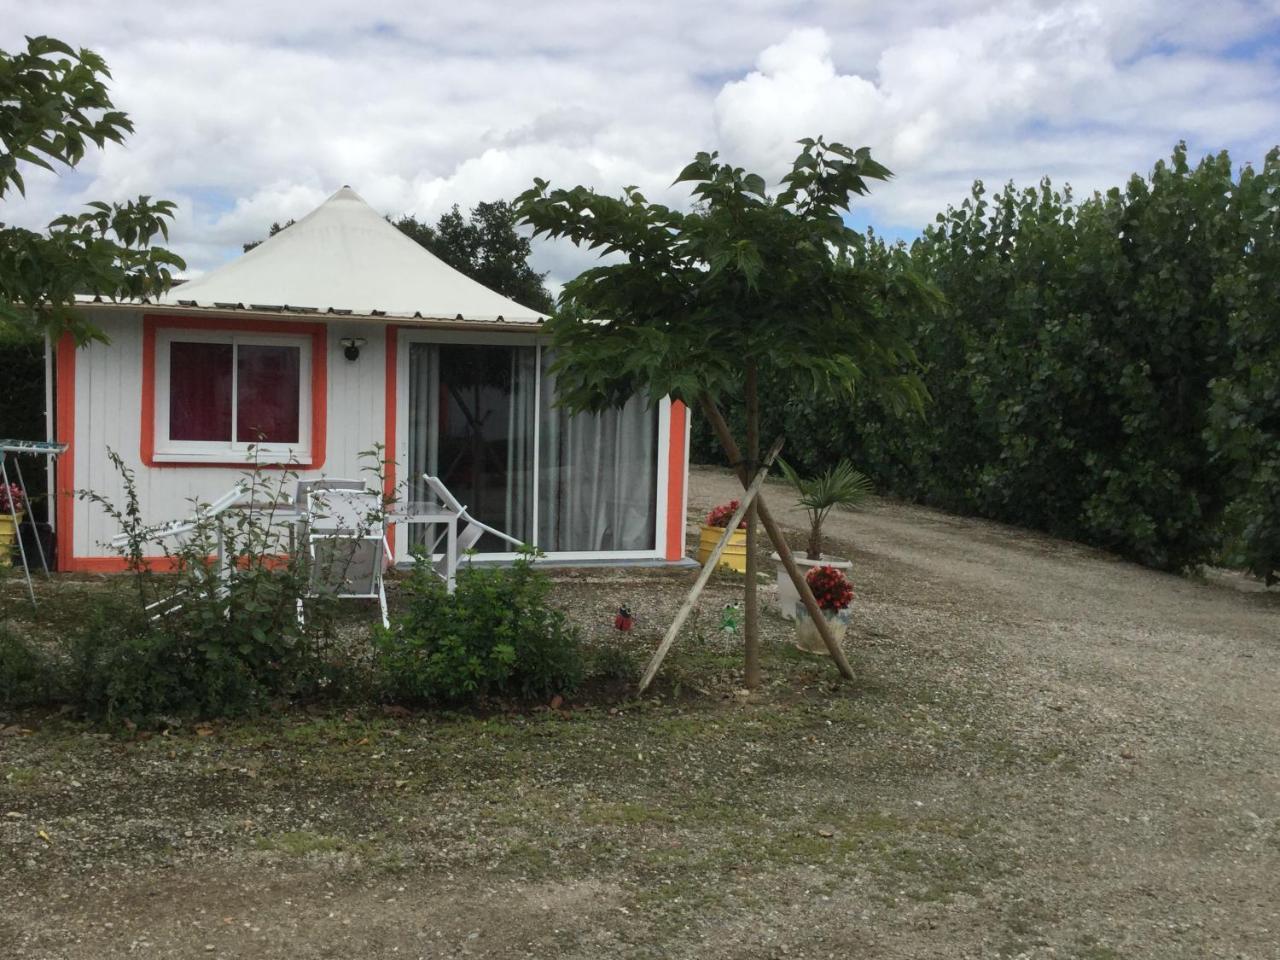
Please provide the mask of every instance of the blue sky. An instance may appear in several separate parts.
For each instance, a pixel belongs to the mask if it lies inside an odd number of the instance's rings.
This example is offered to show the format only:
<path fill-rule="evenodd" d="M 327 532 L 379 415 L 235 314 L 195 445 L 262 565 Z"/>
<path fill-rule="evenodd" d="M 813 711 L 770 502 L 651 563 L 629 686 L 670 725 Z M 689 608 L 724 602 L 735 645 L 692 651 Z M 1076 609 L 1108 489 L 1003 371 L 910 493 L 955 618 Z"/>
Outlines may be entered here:
<path fill-rule="evenodd" d="M 76 175 L 29 175 L 29 198 L 5 201 L 0 220 L 36 226 L 88 199 L 122 199 L 142 192 L 177 199 L 181 212 L 171 241 L 197 274 L 226 261 L 274 222 L 303 215 L 346 182 L 383 212 L 434 218 L 449 207 L 514 196 L 538 175 L 558 184 L 586 183 L 609 192 L 634 183 L 651 197 L 682 204 L 685 193 L 669 186 L 677 170 L 699 149 L 717 149 L 734 162 L 775 178 L 784 170 L 798 137 L 818 134 L 871 150 L 897 174 L 856 208 L 852 221 L 894 237 L 912 237 L 946 204 L 963 200 L 972 181 L 1034 183 L 1042 174 L 1074 185 L 1078 196 L 1146 171 L 1182 138 L 1195 154 L 1227 148 L 1235 159 L 1259 162 L 1280 138 L 1280 2 L 1158 0 L 918 0 L 914 3 L 651 0 L 643 5 L 590 2 L 349 3 L 326 0 L 95 3 L 88 0 L 0 0 L 0 47 L 13 50 L 27 33 L 47 33 L 102 52 L 114 70 L 113 94 L 138 127 L 126 145 L 90 156 Z M 538 243 L 535 264 L 562 282 L 591 260 L 565 244 Z"/>

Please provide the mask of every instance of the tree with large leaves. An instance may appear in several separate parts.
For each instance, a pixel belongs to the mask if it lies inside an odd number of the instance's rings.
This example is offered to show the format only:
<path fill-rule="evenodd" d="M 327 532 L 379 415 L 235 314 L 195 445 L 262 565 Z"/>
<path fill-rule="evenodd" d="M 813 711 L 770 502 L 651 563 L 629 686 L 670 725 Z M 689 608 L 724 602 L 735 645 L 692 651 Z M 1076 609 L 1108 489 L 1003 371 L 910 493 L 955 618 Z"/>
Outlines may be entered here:
<path fill-rule="evenodd" d="M 74 310 L 75 294 L 88 293 L 122 299 L 152 296 L 169 288 L 173 270 L 186 266 L 175 254 L 151 243 L 158 235 L 167 240 L 174 204 L 142 195 L 125 203 L 92 202 L 84 212 L 56 217 L 44 233 L 0 224 L 0 324 L 28 331 L 46 331 L 55 336 L 68 329 L 82 342 L 102 335 Z M 26 50 L 11 54 L 0 49 L 0 202 L 13 190 L 25 196 L 24 164 L 49 170 L 74 167 L 83 159 L 89 144 L 104 148 L 109 141 L 119 143 L 134 129 L 126 114 L 114 108 L 106 84 L 111 74 L 102 58 L 88 49 L 75 50 L 62 41 L 44 36 L 27 38 Z"/>
<path fill-rule="evenodd" d="M 515 201 L 519 216 L 539 235 L 567 239 L 611 258 L 567 283 L 548 328 L 557 355 L 553 365 L 562 402 L 574 411 L 616 407 L 638 393 L 654 402 L 667 395 L 703 409 L 745 485 L 761 460 L 757 385 L 762 370 L 784 377 L 793 390 L 850 397 L 858 390 L 873 391 L 904 411 L 921 408 L 925 398 L 914 355 L 901 329 L 904 316 L 933 308 L 937 296 L 916 278 L 900 248 L 887 257 L 869 258 L 865 238 L 844 221 L 852 197 L 868 194 L 868 182 L 889 180 L 890 172 L 867 151 L 807 138 L 777 194 L 769 194 L 764 177 L 719 161 L 715 153 L 699 153 L 675 181 L 692 184 L 693 209 L 684 212 L 650 201 L 633 187 L 614 199 L 582 186 L 554 190 L 542 179 Z M 759 683 L 756 512 L 787 564 L 791 554 L 761 497 L 747 515 L 748 565 L 745 587 L 746 684 Z M 724 400 L 742 397 L 747 411 L 743 438 L 733 437 L 719 410 Z M 802 576 L 792 575 L 814 618 L 821 620 Z M 828 644 L 843 674 L 852 675 L 842 653 L 828 635 Z"/>

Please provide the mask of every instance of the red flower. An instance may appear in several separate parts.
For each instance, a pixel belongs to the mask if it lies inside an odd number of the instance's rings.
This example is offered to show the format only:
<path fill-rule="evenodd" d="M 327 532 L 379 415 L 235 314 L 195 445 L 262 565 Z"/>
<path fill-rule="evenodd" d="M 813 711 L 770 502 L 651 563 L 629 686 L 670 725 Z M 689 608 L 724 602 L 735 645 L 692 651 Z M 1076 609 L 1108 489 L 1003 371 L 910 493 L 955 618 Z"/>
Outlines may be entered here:
<path fill-rule="evenodd" d="M 21 512 L 25 510 L 25 503 L 22 488 L 17 483 L 6 486 L 0 483 L 0 513 L 7 515 L 16 512 Z"/>
<path fill-rule="evenodd" d="M 741 503 L 736 499 L 727 503 L 714 507 L 708 514 L 705 522 L 707 526 L 726 528 Z M 746 527 L 745 515 L 738 525 L 739 530 Z"/>
<path fill-rule="evenodd" d="M 841 571 L 830 565 L 822 565 L 809 570 L 806 576 L 806 581 L 820 609 L 835 612 L 841 611 L 851 604 L 854 594 L 852 585 Z"/>

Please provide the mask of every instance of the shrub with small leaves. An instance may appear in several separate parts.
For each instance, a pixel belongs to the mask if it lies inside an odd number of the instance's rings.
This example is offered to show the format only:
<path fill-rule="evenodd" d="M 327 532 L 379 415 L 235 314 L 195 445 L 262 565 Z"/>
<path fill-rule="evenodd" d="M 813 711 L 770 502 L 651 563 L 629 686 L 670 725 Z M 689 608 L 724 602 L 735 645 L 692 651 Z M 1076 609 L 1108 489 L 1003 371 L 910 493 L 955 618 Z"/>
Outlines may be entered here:
<path fill-rule="evenodd" d="M 579 636 L 563 614 L 549 604 L 550 580 L 533 566 L 531 555 L 523 555 L 508 567 L 463 566 L 458 572 L 455 592 L 451 595 L 433 569 L 429 557 L 419 557 L 403 591 L 409 599 L 407 612 L 377 637 L 380 664 L 389 693 L 397 698 L 421 702 L 459 704 L 496 696 L 535 698 L 571 693 L 582 680 L 583 660 Z"/>
<path fill-rule="evenodd" d="M 133 472 L 111 452 L 125 490 L 124 504 L 116 505 L 89 491 L 80 495 L 98 504 L 122 528 L 126 541 L 118 548 L 133 574 L 136 602 L 102 605 L 95 617 L 65 641 L 72 664 L 72 697 L 89 716 L 140 723 L 172 715 L 219 716 L 253 711 L 276 699 L 309 696 L 343 686 L 351 671 L 333 656 L 333 597 L 308 597 L 313 572 L 306 551 L 289 551 L 288 528 L 270 505 L 284 502 L 285 487 L 297 478 L 295 472 L 256 469 L 244 479 L 248 507 L 211 517 L 204 512 L 176 548 L 160 539 L 143 522 Z M 158 574 L 149 558 L 160 546 L 172 574 Z M 218 550 L 234 567 L 234 574 L 224 578 L 216 566 Z M 334 571 L 326 569 L 316 579 L 325 582 Z"/>
<path fill-rule="evenodd" d="M 56 674 L 50 659 L 45 653 L 4 626 L 0 624 L 0 709 L 12 709 L 46 702 L 54 698 L 57 687 Z"/>

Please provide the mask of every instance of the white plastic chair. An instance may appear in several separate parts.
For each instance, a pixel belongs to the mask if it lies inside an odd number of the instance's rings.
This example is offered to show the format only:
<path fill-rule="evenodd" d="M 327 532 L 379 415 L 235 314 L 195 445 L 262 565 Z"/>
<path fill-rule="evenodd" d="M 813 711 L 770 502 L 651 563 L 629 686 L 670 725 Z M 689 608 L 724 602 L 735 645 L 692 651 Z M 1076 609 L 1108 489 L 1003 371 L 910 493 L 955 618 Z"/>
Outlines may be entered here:
<path fill-rule="evenodd" d="M 448 591 L 452 593 L 456 586 L 456 575 L 460 557 L 473 548 L 486 532 L 513 545 L 520 550 L 527 545 L 522 541 L 475 519 L 439 478 L 424 474 L 423 479 L 429 492 L 439 503 L 439 507 L 424 515 L 425 522 L 445 524 L 446 530 L 437 536 L 428 549 L 427 555 L 434 558 L 436 550 L 444 540 L 443 571 L 437 565 L 434 571 L 446 581 Z"/>
<path fill-rule="evenodd" d="M 306 494 L 305 512 L 302 524 L 308 558 L 308 597 L 331 596 L 342 598 L 378 600 L 384 627 L 389 626 L 383 572 L 390 554 L 380 495 L 361 484 L 360 488 L 312 487 Z M 301 599 L 298 605 L 299 619 L 304 618 Z"/>
<path fill-rule="evenodd" d="M 148 528 L 144 532 L 145 540 L 158 543 L 167 539 L 178 539 L 190 533 L 200 525 L 218 516 L 238 503 L 249 491 L 249 482 L 241 479 L 231 490 L 211 503 L 197 506 L 194 516 L 187 519 L 174 521 Z M 229 590 L 229 584 L 234 568 L 234 562 L 226 554 L 223 532 L 219 525 L 214 525 L 215 549 L 213 574 L 218 584 L 214 588 L 218 596 L 225 596 Z M 182 608 L 185 591 L 180 591 L 170 596 L 153 602 L 146 606 L 145 610 L 153 621 Z M 110 543 L 114 548 L 126 545 L 129 539 L 128 534 L 119 534 L 111 539 Z"/>

